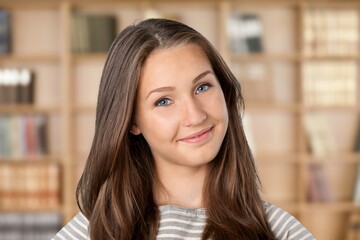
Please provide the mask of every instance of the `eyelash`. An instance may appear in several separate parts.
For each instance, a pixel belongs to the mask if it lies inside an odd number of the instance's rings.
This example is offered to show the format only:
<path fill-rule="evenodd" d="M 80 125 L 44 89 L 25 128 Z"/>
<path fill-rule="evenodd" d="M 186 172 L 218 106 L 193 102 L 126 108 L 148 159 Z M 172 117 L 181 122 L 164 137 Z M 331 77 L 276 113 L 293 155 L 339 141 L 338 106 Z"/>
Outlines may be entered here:
<path fill-rule="evenodd" d="M 208 90 L 208 89 L 212 87 L 212 85 L 208 83 L 205 83 L 200 85 L 196 88 L 195 92 L 198 94 Z M 197 92 L 200 87 L 205 87 L 207 88 L 203 91 L 198 93 L 199 92 Z"/>
<path fill-rule="evenodd" d="M 169 105 L 169 103 L 167 104 L 161 104 L 161 102 L 168 101 L 172 102 L 171 101 L 169 98 L 163 98 L 159 99 L 159 100 L 155 102 L 155 107 L 163 107 Z"/>
<path fill-rule="evenodd" d="M 170 99 L 166 97 L 164 98 L 162 98 L 155 102 L 155 107 L 163 107 L 167 106 L 171 104 L 171 99 Z M 206 92 L 210 87 L 211 89 L 212 85 L 208 83 L 205 83 L 200 85 L 196 88 L 195 93 L 197 94 L 201 94 L 199 93 Z M 206 89 L 200 92 L 198 92 L 198 91 L 200 87 L 206 88 Z M 163 103 L 166 101 L 168 103 Z"/>

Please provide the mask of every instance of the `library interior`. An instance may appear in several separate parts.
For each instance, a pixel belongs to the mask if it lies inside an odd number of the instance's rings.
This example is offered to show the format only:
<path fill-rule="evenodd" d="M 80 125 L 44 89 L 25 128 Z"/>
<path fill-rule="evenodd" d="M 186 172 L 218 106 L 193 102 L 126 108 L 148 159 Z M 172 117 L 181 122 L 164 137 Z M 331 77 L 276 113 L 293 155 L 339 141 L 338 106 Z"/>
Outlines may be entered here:
<path fill-rule="evenodd" d="M 147 18 L 168 18 L 183 22 L 203 34 L 218 50 L 241 84 L 246 106 L 242 116 L 247 138 L 253 154 L 262 185 L 262 198 L 292 213 L 318 240 L 360 240 L 360 98 L 359 94 L 360 46 L 360 2 L 355 0 L 158 0 L 0 0 L 0 240 L 49 239 L 80 211 L 76 204 L 75 191 L 91 146 L 94 132 L 97 96 L 100 78 L 109 47 L 116 35 L 127 26 Z"/>

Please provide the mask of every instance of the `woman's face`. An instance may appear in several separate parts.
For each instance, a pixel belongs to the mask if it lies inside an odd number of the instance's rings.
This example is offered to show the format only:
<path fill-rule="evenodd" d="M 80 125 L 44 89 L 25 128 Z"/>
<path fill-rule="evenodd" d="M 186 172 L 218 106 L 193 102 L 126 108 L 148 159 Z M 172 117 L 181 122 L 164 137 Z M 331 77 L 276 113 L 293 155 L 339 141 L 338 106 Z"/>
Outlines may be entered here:
<path fill-rule="evenodd" d="M 143 134 L 151 149 L 157 168 L 178 167 L 199 167 L 204 166 L 215 158 L 220 148 L 228 126 L 228 113 L 223 93 L 219 83 L 214 73 L 208 58 L 198 45 L 189 45 L 172 47 L 167 49 L 157 49 L 146 59 L 142 73 L 138 93 L 136 110 L 132 130 L 132 134 Z"/>

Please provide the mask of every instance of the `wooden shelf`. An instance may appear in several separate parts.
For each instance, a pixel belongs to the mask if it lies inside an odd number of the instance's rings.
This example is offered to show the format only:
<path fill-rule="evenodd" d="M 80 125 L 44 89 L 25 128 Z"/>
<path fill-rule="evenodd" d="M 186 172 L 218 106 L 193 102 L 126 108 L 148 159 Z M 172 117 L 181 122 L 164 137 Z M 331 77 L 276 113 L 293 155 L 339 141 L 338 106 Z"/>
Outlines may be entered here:
<path fill-rule="evenodd" d="M 347 152 L 343 153 L 337 153 L 331 154 L 324 156 L 316 156 L 309 154 L 304 154 L 301 158 L 301 162 L 303 162 L 307 164 L 321 163 L 322 164 L 343 164 L 360 163 L 360 154 L 358 153 L 350 153 Z"/>
<path fill-rule="evenodd" d="M 298 208 L 300 212 L 310 214 L 308 213 L 314 214 L 312 213 L 327 212 L 350 212 L 356 210 L 356 211 L 360 209 L 360 205 L 350 202 L 320 202 L 316 203 L 311 203 L 299 204 Z"/>
<path fill-rule="evenodd" d="M 282 154 L 270 153 L 255 153 L 254 156 L 256 162 L 260 164 L 273 164 L 286 163 L 291 164 L 295 163 L 314 164 L 349 164 L 360 163 L 360 153 L 350 153 L 346 152 L 342 153 L 338 153 L 322 156 L 316 156 L 306 153 L 295 152 L 293 153 Z"/>
<path fill-rule="evenodd" d="M 253 111 L 275 111 L 294 112 L 299 112 L 301 108 L 300 109 L 300 104 L 296 103 L 262 103 L 246 102 L 246 110 Z"/>
<path fill-rule="evenodd" d="M 22 0 L 11 1 L 5 0 L 0 0 L 0 7 L 3 8 L 12 10 L 17 9 L 52 9 L 57 8 L 60 6 L 60 2 L 56 0 L 45 0 L 47 1 L 41 0 L 30 0 L 32 1 Z"/>
<path fill-rule="evenodd" d="M 28 55 L 30 56 L 24 55 L 25 56 L 17 55 L 0 55 L 0 63 L 17 62 L 27 62 L 25 63 L 32 62 L 50 62 L 57 63 L 60 61 L 59 56 L 55 55 Z"/>
<path fill-rule="evenodd" d="M 360 106 L 354 105 L 355 106 L 344 105 L 340 105 L 318 106 L 306 106 L 300 103 L 280 103 L 252 102 L 251 103 L 250 101 L 245 103 L 246 107 L 246 110 L 253 111 L 271 110 L 276 111 L 297 112 L 303 112 L 301 113 L 316 111 L 334 111 L 343 110 L 356 112 L 360 112 Z"/>
<path fill-rule="evenodd" d="M 94 114 L 96 110 L 96 106 L 92 106 L 88 105 L 90 106 L 74 106 L 72 109 L 72 113 L 74 114 L 79 113 L 94 112 Z"/>
<path fill-rule="evenodd" d="M 58 207 L 50 207 L 46 208 L 42 207 L 36 208 L 16 208 L 5 208 L 1 206 L 0 207 L 0 214 L 3 213 L 12 213 L 16 212 L 29 213 L 42 213 L 46 212 L 47 213 L 58 213 L 62 210 L 60 206 Z"/>
<path fill-rule="evenodd" d="M 360 55 L 351 55 L 345 56 L 347 55 L 342 56 L 338 56 L 335 55 L 331 56 L 301 56 L 300 60 L 303 61 L 356 61 L 360 60 Z"/>
<path fill-rule="evenodd" d="M 234 54 L 230 55 L 232 61 L 247 62 L 259 62 L 264 61 L 268 62 L 283 61 L 293 61 L 295 62 L 300 60 L 300 55 L 296 53 L 250 53 L 246 54 Z"/>
<path fill-rule="evenodd" d="M 320 106 L 305 106 L 305 105 L 301 107 L 301 111 L 304 112 L 321 111 L 334 111 L 343 110 L 357 112 L 355 111 L 360 111 L 360 107 L 356 105 L 350 106 L 352 105 L 338 105 Z"/>
<path fill-rule="evenodd" d="M 299 153 L 295 152 L 291 153 L 254 153 L 254 157 L 255 161 L 259 164 L 291 164 L 298 163 L 299 161 Z"/>
<path fill-rule="evenodd" d="M 62 157 L 56 156 L 44 155 L 46 156 L 29 156 L 9 157 L 1 157 L 0 155 L 0 164 L 50 164 L 59 163 L 61 158 Z"/>
<path fill-rule="evenodd" d="M 75 63 L 87 61 L 100 61 L 104 62 L 106 58 L 107 54 L 108 53 L 84 53 L 82 54 L 73 54 L 73 61 L 75 61 Z"/>
<path fill-rule="evenodd" d="M 30 113 L 34 114 L 37 113 L 50 114 L 58 112 L 60 112 L 60 108 L 58 107 L 39 107 L 32 105 L 22 105 L 18 104 L 20 105 L 0 105 L 0 113 L 15 114 Z"/>

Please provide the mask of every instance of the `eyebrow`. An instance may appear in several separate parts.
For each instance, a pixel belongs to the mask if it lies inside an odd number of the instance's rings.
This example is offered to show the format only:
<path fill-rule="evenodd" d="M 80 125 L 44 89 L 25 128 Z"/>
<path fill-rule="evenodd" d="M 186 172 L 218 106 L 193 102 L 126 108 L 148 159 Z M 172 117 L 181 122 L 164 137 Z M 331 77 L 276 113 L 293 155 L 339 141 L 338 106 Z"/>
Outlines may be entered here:
<path fill-rule="evenodd" d="M 147 99 L 151 94 L 155 92 L 172 91 L 176 88 L 171 86 L 165 86 L 167 87 L 163 87 L 157 88 L 155 89 L 150 91 L 146 98 Z M 212 74 L 214 73 L 210 70 L 208 70 L 204 72 L 195 77 L 192 81 L 194 85 L 197 81 L 198 81 L 204 77 L 208 74 Z"/>

